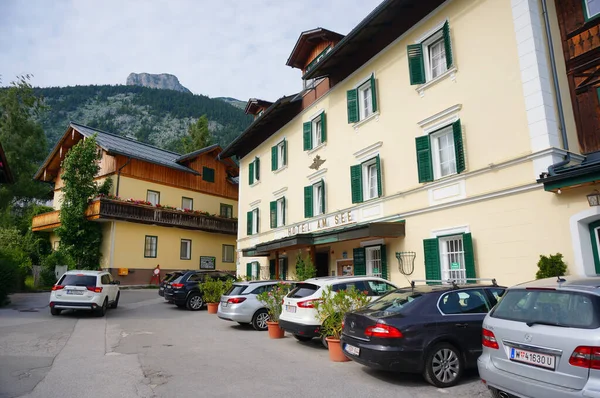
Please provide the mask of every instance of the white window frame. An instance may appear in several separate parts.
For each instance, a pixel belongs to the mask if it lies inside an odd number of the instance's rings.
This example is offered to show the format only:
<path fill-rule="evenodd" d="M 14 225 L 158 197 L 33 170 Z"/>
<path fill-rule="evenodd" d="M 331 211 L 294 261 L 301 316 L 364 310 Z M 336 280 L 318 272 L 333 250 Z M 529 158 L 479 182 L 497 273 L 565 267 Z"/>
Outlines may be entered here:
<path fill-rule="evenodd" d="M 319 194 L 319 188 L 321 188 L 321 195 L 323 195 L 324 191 L 324 184 L 323 182 L 320 182 L 313 184 L 313 217 L 325 214 L 325 209 L 323 208 L 322 210 L 321 205 L 323 204 L 323 200 L 319 197 L 318 192 Z"/>
<path fill-rule="evenodd" d="M 180 259 L 183 260 L 191 260 L 191 246 L 192 242 L 191 239 L 181 239 L 180 242 Z M 185 243 L 186 245 L 186 253 L 185 257 L 182 257 L 181 254 L 181 246 Z"/>
<path fill-rule="evenodd" d="M 277 227 L 281 227 L 285 225 L 284 223 L 285 205 L 285 201 L 283 197 L 278 199 L 277 199 L 276 203 L 277 219 Z"/>
<path fill-rule="evenodd" d="M 453 175 L 457 175 L 456 154 L 455 149 L 450 153 L 454 160 L 454 172 L 450 173 L 446 175 L 442 175 L 440 152 L 439 143 L 439 138 L 446 135 L 450 135 L 453 146 L 455 145 L 453 132 L 452 125 L 450 124 L 433 133 L 431 133 L 429 137 L 431 146 L 431 156 L 433 165 L 434 173 L 434 180 L 436 180 Z"/>
<path fill-rule="evenodd" d="M 257 168 L 256 158 L 252 163 L 254 164 L 253 169 L 253 177 L 254 181 L 253 185 L 257 184 L 260 180 L 258 177 L 259 177 L 259 172 Z"/>
<path fill-rule="evenodd" d="M 444 61 L 446 58 L 443 31 L 444 30 L 440 29 L 422 42 L 424 64 L 426 76 L 426 82 L 428 82 L 439 78 L 443 75 L 448 71 L 447 64 L 446 62 L 443 62 L 443 70 L 435 77 L 433 77 L 433 73 L 431 59 L 431 50 L 434 44 L 441 40 L 444 53 Z"/>
<path fill-rule="evenodd" d="M 311 131 L 312 135 L 312 149 L 322 144 L 323 143 L 322 134 L 322 121 L 320 115 L 319 116 L 315 118 L 311 121 L 312 125 Z"/>
<path fill-rule="evenodd" d="M 376 160 L 374 157 L 373 159 L 365 162 L 361 165 L 362 167 L 363 197 L 363 201 L 373 199 L 378 197 L 378 192 L 377 169 Z M 371 196 L 371 188 L 370 184 L 371 180 L 369 177 L 369 167 L 373 166 L 375 173 L 374 188 L 374 192 Z"/>
<path fill-rule="evenodd" d="M 182 197 L 182 209 L 186 209 L 193 210 L 193 198 L 186 197 Z M 185 201 L 189 201 L 190 206 L 185 206 Z"/>
<path fill-rule="evenodd" d="M 462 234 L 457 234 L 455 235 L 438 237 L 440 260 L 440 269 L 442 277 L 442 280 L 455 280 L 459 283 L 465 283 L 467 278 L 466 269 L 466 264 L 464 254 L 464 243 Z M 449 252 L 447 243 L 451 241 L 461 241 L 460 248 L 463 250 L 457 250 L 453 252 Z M 450 255 L 455 255 L 455 260 L 456 258 L 463 268 L 456 270 L 451 270 L 451 266 Z"/>
<path fill-rule="evenodd" d="M 259 271 L 260 269 L 259 264 L 257 261 L 253 261 L 252 263 L 251 276 L 252 280 L 258 280 L 259 278 Z"/>
<path fill-rule="evenodd" d="M 374 114 L 373 110 L 371 81 L 369 79 L 364 83 L 360 85 L 357 89 L 357 97 L 359 112 L 359 121 L 363 120 L 368 118 Z M 363 103 L 363 99 L 365 91 L 368 91 L 367 102 L 367 106 Z"/>
<path fill-rule="evenodd" d="M 154 206 L 155 206 L 158 204 L 160 204 L 160 192 L 158 191 L 151 190 L 147 190 L 147 194 L 146 201 L 149 202 Z M 151 196 L 155 196 L 155 200 L 151 200 Z"/>
<path fill-rule="evenodd" d="M 258 221 L 259 214 L 259 210 L 258 208 L 254 208 L 252 211 L 252 235 L 258 234 L 260 232 L 258 231 L 259 223 L 258 225 L 259 219 Z"/>
<path fill-rule="evenodd" d="M 277 170 L 279 170 L 285 167 L 286 165 L 284 161 L 285 157 L 285 141 L 282 140 L 282 141 L 277 144 L 277 163 L 278 167 Z M 256 166 L 255 169 L 256 171 Z"/>
<path fill-rule="evenodd" d="M 222 262 L 227 263 L 233 263 L 235 258 L 235 247 L 236 246 L 232 245 L 223 244 L 223 257 Z M 230 252 L 229 254 L 227 249 L 231 249 L 231 254 Z"/>
<path fill-rule="evenodd" d="M 586 20 L 589 20 L 594 18 L 600 15 L 600 8 L 597 12 L 592 15 L 589 8 L 589 0 L 585 0 L 584 2 L 586 15 Z M 600 0 L 596 0 L 594 1 L 598 1 Z"/>
<path fill-rule="evenodd" d="M 373 246 L 365 247 L 366 274 L 369 276 L 379 277 L 383 277 L 381 249 L 381 246 Z M 373 272 L 375 265 L 378 265 L 378 273 Z M 375 253 L 379 253 L 378 259 Z"/>

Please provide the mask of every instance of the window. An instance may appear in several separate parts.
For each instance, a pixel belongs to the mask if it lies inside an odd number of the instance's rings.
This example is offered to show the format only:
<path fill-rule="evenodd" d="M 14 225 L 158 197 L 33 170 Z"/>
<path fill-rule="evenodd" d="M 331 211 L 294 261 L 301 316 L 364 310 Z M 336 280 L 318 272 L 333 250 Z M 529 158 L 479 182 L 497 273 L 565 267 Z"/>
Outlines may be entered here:
<path fill-rule="evenodd" d="M 152 204 L 154 206 L 156 206 L 158 204 L 160 204 L 160 192 L 149 190 L 147 190 L 147 196 L 146 200 Z"/>
<path fill-rule="evenodd" d="M 367 271 L 367 275 L 378 277 L 382 277 L 381 256 L 381 251 L 380 246 L 375 246 L 373 247 L 369 247 L 365 248 L 366 261 Z"/>
<path fill-rule="evenodd" d="M 287 297 L 292 298 L 302 298 L 307 297 L 312 295 L 320 289 L 320 286 L 308 283 L 300 282 L 288 293 Z"/>
<path fill-rule="evenodd" d="M 106 274 L 101 276 L 101 284 L 104 285 L 108 285 L 110 284 L 110 280 L 108 274 L 107 276 Z"/>
<path fill-rule="evenodd" d="M 146 235 L 145 238 L 144 257 L 147 258 L 156 258 L 157 256 L 157 236 L 150 236 Z"/>
<path fill-rule="evenodd" d="M 247 263 L 246 268 L 246 275 L 249 279 L 254 280 L 258 280 L 259 278 L 259 274 L 260 270 L 259 263 L 255 261 L 256 262 L 253 262 Z"/>
<path fill-rule="evenodd" d="M 192 244 L 191 240 L 185 239 L 181 239 L 180 248 L 180 259 L 185 260 L 190 260 L 191 258 L 191 244 Z"/>
<path fill-rule="evenodd" d="M 253 235 L 258 233 L 259 231 L 259 210 L 260 209 L 256 208 L 247 213 L 247 235 Z"/>
<path fill-rule="evenodd" d="M 415 305 L 416 302 L 420 301 L 424 294 L 412 288 L 410 291 L 403 291 L 401 290 L 391 293 L 385 297 L 373 301 L 365 307 L 375 311 L 381 311 L 383 316 L 396 314 L 405 312 Z"/>
<path fill-rule="evenodd" d="M 587 20 L 591 19 L 599 15 L 600 15 L 600 0 L 584 0 L 584 4 L 586 19 Z"/>
<path fill-rule="evenodd" d="M 367 282 L 371 291 L 373 292 L 373 295 L 377 296 L 381 296 L 386 294 L 391 291 L 397 290 L 398 289 L 394 286 L 388 283 L 381 281 L 369 280 Z"/>
<path fill-rule="evenodd" d="M 425 136 L 416 137 L 416 146 L 419 182 L 426 182 L 431 181 L 455 174 L 460 173 L 465 170 L 465 159 L 462 134 L 460 119 L 450 125 L 435 131 Z"/>
<path fill-rule="evenodd" d="M 470 290 L 456 291 L 452 291 L 445 294 L 439 299 L 439 308 L 442 313 L 446 315 L 469 314 L 486 314 L 491 308 L 483 291 L 479 289 L 468 289 Z"/>
<path fill-rule="evenodd" d="M 346 281 L 348 282 L 340 283 L 336 284 L 332 286 L 332 291 L 336 292 L 354 289 L 361 292 L 365 292 L 369 293 L 367 286 L 364 281 Z"/>
<path fill-rule="evenodd" d="M 264 113 L 264 109 L 262 109 L 257 113 L 257 117 L 263 116 L 261 115 Z"/>
<path fill-rule="evenodd" d="M 249 185 L 252 185 L 259 181 L 260 181 L 260 160 L 257 156 L 249 165 Z"/>
<path fill-rule="evenodd" d="M 354 275 L 366 275 L 384 278 L 387 279 L 388 277 L 386 245 L 377 245 L 375 246 L 370 246 L 357 248 L 353 249 L 353 253 Z"/>
<path fill-rule="evenodd" d="M 221 203 L 220 206 L 220 213 L 221 217 L 229 218 L 233 218 L 233 206 L 231 205 Z"/>
<path fill-rule="evenodd" d="M 304 187 L 304 207 L 305 217 L 307 218 L 324 214 L 325 212 L 325 189 L 324 180 L 322 180 L 317 183 Z"/>
<path fill-rule="evenodd" d="M 182 197 L 182 209 L 186 209 L 193 210 L 193 199 L 191 198 L 186 197 Z"/>
<path fill-rule="evenodd" d="M 423 84 L 439 77 L 453 66 L 453 59 L 451 45 L 449 26 L 447 21 L 443 27 L 431 35 L 420 43 L 407 46 L 407 55 L 409 66 L 409 72 L 411 85 Z"/>
<path fill-rule="evenodd" d="M 275 228 L 280 227 L 285 225 L 285 196 L 275 201 L 270 202 L 270 224 L 271 228 Z"/>
<path fill-rule="evenodd" d="M 233 263 L 234 261 L 234 246 L 232 245 L 224 245 L 226 244 L 222 245 L 222 255 L 223 259 L 222 261 L 226 263 Z"/>
<path fill-rule="evenodd" d="M 312 149 L 317 147 L 326 141 L 326 115 L 323 111 L 322 113 L 310 121 L 303 123 L 303 147 L 304 151 L 308 151 Z"/>
<path fill-rule="evenodd" d="M 378 111 L 376 89 L 376 85 L 374 75 L 373 73 L 369 79 L 355 89 L 347 91 L 348 123 L 354 123 L 367 118 Z"/>
<path fill-rule="evenodd" d="M 203 167 L 202 175 L 202 179 L 205 181 L 214 183 L 215 181 L 215 171 L 213 168 Z"/>
<path fill-rule="evenodd" d="M 284 167 L 287 163 L 287 142 L 285 139 L 279 143 L 271 148 L 272 171 L 275 171 Z"/>
<path fill-rule="evenodd" d="M 360 203 L 364 201 L 379 197 L 382 195 L 381 173 L 381 163 L 379 155 L 376 157 L 366 161 L 359 165 L 351 166 L 350 170 L 352 199 L 352 203 Z"/>
<path fill-rule="evenodd" d="M 471 279 L 476 277 L 472 236 L 470 233 L 465 233 L 424 240 L 424 252 L 426 275 L 426 280 L 441 280 L 445 281 L 452 280 L 462 283 L 467 282 L 467 278 Z"/>

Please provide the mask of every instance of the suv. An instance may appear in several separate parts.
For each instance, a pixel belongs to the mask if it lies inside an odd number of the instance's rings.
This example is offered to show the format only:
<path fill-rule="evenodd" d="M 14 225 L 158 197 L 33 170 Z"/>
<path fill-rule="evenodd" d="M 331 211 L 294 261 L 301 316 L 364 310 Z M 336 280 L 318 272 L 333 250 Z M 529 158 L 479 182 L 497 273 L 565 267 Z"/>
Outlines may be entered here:
<path fill-rule="evenodd" d="M 341 342 L 344 354 L 357 363 L 377 369 L 390 371 L 422 374 L 429 383 L 442 388 L 453 386 L 459 381 L 465 369 L 476 367 L 477 359 L 481 352 L 481 334 L 483 320 L 488 312 L 497 302 L 506 289 L 496 285 L 494 280 L 491 285 L 466 284 L 462 285 L 453 282 L 441 285 L 415 285 L 416 280 L 409 286 L 389 293 L 363 308 L 347 313 L 344 318 Z"/>
<path fill-rule="evenodd" d="M 230 280 L 235 280 L 234 276 L 224 271 L 217 271 L 213 270 L 207 271 L 202 270 L 198 271 L 187 271 L 166 284 L 164 292 L 164 299 L 175 304 L 179 307 L 194 311 L 200 310 L 205 304 L 198 284 L 203 282 L 207 276 L 215 279 L 219 279 L 223 281 Z"/>
<path fill-rule="evenodd" d="M 353 287 L 358 290 L 366 292 L 370 298 L 374 299 L 392 290 L 396 290 L 397 286 L 382 278 L 367 276 L 350 276 L 346 277 L 320 277 L 308 279 L 300 283 L 284 298 L 282 312 L 279 321 L 280 327 L 286 331 L 293 334 L 298 341 L 308 341 L 315 337 L 320 337 L 320 330 L 321 324 L 317 317 L 317 313 L 314 307 L 314 302 L 321 299 L 324 289 L 328 286 L 332 286 L 332 290 L 335 292 Z M 326 340 L 322 336 L 323 345 L 327 346 Z"/>
<path fill-rule="evenodd" d="M 52 288 L 49 304 L 51 315 L 59 315 L 64 309 L 83 310 L 95 311 L 98 316 L 104 316 L 108 307 L 117 308 L 120 296 L 119 286 L 120 282 L 113 280 L 111 274 L 105 271 L 73 270 L 66 272 Z"/>
<path fill-rule="evenodd" d="M 159 296 L 164 297 L 164 291 L 166 286 L 168 282 L 172 281 L 176 278 L 182 275 L 185 271 L 173 271 L 166 273 L 159 285 L 159 290 L 158 292 Z"/>
<path fill-rule="evenodd" d="M 574 397 L 599 397 L 600 387 L 600 277 L 588 278 L 572 276 L 547 278 L 510 287 L 499 303 L 486 317 L 483 323 L 483 352 L 478 361 L 479 374 L 495 397 L 544 397 L 551 398 Z"/>
<path fill-rule="evenodd" d="M 267 281 L 236 282 L 221 298 L 218 308 L 218 317 L 225 320 L 238 322 L 240 324 L 251 324 L 257 330 L 262 331 L 267 330 L 267 322 L 269 318 L 267 310 L 261 302 L 257 300 L 257 295 L 263 292 L 272 290 L 278 283 L 283 283 L 290 284 L 292 289 L 296 282 L 270 280 Z"/>

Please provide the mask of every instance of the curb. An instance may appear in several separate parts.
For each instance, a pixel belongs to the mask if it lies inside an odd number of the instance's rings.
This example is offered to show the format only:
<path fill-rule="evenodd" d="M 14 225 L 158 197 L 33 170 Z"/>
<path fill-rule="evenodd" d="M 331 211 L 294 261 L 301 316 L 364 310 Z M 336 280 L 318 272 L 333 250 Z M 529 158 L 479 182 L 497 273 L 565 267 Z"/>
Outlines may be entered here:
<path fill-rule="evenodd" d="M 160 286 L 156 285 L 119 285 L 119 289 L 122 290 L 140 289 L 149 290 L 158 290 Z"/>

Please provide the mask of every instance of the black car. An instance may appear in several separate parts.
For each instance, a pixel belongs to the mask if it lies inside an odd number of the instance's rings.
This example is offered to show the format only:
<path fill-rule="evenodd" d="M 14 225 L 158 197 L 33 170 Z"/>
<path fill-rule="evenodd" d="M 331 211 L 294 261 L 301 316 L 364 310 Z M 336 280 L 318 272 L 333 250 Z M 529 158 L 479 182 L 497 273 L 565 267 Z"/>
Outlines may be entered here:
<path fill-rule="evenodd" d="M 392 291 L 361 309 L 345 314 L 341 342 L 345 355 L 363 365 L 383 370 L 412 373 L 422 373 L 428 382 L 438 387 L 450 387 L 458 382 L 465 369 L 476 367 L 478 358 L 482 351 L 482 323 L 487 313 L 497 302 L 504 293 L 505 287 L 497 286 L 494 281 L 492 285 L 458 284 L 413 286 Z"/>
<path fill-rule="evenodd" d="M 229 280 L 235 280 L 233 274 L 225 271 L 205 270 L 195 271 L 187 271 L 166 284 L 164 292 L 164 299 L 175 304 L 179 307 L 184 307 L 190 310 L 195 311 L 200 310 L 205 304 L 198 284 L 203 282 L 208 275 L 213 279 L 219 279 L 224 281 Z"/>
<path fill-rule="evenodd" d="M 169 282 L 186 272 L 187 271 L 172 271 L 167 273 L 166 273 L 159 285 L 159 290 L 158 292 L 159 296 L 163 296 L 164 298 L 164 291 L 167 284 Z"/>

